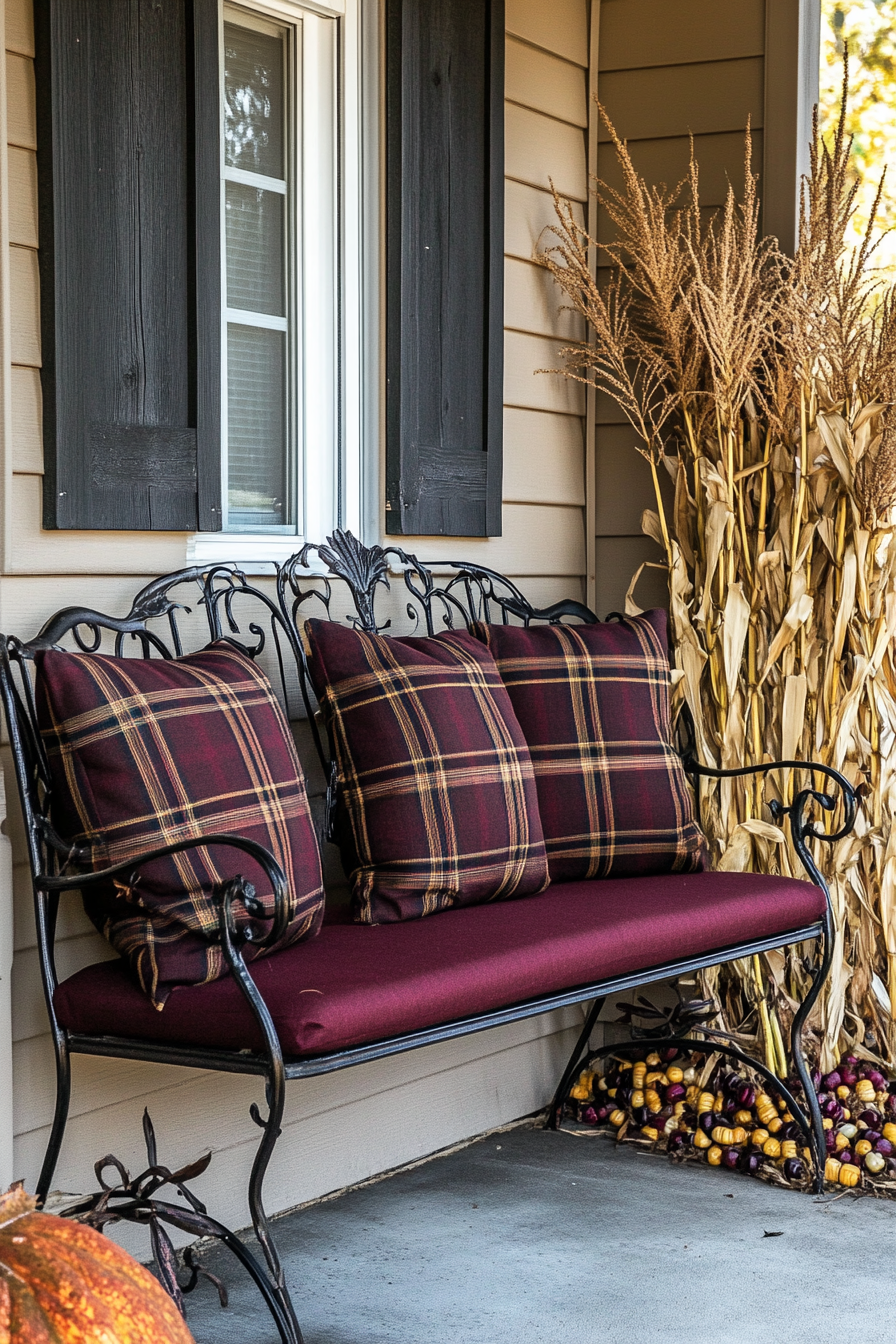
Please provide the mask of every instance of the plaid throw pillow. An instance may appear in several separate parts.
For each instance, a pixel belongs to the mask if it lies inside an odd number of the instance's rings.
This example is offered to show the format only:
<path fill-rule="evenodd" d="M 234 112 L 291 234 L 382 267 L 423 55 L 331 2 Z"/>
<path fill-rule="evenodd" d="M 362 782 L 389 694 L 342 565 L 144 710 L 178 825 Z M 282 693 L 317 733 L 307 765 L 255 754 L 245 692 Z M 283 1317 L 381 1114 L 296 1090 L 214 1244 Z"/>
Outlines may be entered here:
<path fill-rule="evenodd" d="M 95 870 L 173 841 L 215 832 L 235 834 L 262 843 L 278 859 L 288 879 L 291 918 L 280 947 L 316 934 L 324 912 L 319 850 L 308 807 L 303 774 L 284 715 L 264 674 L 245 656 L 223 641 L 199 653 L 171 661 L 118 658 L 51 650 L 38 655 L 37 709 L 52 772 L 54 825 L 65 838 L 90 846 Z M 84 904 L 91 919 L 123 957 L 158 1009 L 174 985 L 210 982 L 228 969 L 219 946 L 214 945 L 218 911 L 211 898 L 212 889 L 238 874 L 247 877 L 271 909 L 271 887 L 256 861 L 239 851 L 219 846 L 184 852 L 142 867 L 132 886 L 123 880 L 84 891 Z M 258 919 L 254 927 L 262 933 L 270 924 Z"/>
<path fill-rule="evenodd" d="M 344 865 L 350 874 L 356 918 L 365 923 L 392 922 L 426 915 L 445 909 L 538 892 L 547 885 L 547 867 L 530 756 L 490 653 L 465 632 L 403 639 L 370 635 L 325 621 L 307 622 L 312 680 L 331 734 L 340 780 L 340 828 Z"/>
<path fill-rule="evenodd" d="M 528 744 L 533 762 L 552 881 L 701 870 L 704 860 L 704 839 L 695 821 L 687 781 L 671 740 L 666 612 L 657 610 L 619 622 L 587 626 L 515 627 L 477 623 L 471 629 L 492 651 Z"/>

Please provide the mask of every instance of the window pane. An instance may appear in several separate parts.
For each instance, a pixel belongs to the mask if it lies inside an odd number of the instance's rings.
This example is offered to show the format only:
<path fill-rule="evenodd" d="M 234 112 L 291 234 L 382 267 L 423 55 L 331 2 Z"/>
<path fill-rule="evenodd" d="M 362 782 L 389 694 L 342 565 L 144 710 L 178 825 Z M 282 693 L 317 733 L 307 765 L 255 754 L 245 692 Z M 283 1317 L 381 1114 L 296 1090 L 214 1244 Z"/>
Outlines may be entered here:
<path fill-rule="evenodd" d="M 225 162 L 229 166 L 281 179 L 284 175 L 284 39 L 227 23 L 224 27 L 225 73 Z"/>
<path fill-rule="evenodd" d="M 273 315 L 286 316 L 284 278 L 284 249 L 283 238 L 285 197 L 276 193 L 228 181 L 225 196 L 226 236 L 227 306 Z"/>
<path fill-rule="evenodd" d="M 289 522 L 285 505 L 287 492 L 286 333 L 232 324 L 228 324 L 228 521 L 231 526 L 252 528 L 283 525 Z"/>

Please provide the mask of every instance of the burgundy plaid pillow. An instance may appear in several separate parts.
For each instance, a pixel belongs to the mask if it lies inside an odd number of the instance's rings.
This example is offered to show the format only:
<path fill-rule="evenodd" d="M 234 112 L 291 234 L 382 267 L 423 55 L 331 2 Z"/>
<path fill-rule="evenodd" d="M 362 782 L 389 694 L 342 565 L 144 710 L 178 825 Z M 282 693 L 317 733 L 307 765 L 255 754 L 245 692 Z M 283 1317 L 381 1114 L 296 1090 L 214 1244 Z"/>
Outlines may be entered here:
<path fill-rule="evenodd" d="M 316 934 L 322 918 L 324 898 L 318 844 L 310 816 L 302 770 L 286 720 L 263 672 L 231 645 L 221 642 L 199 653 L 171 661 L 117 658 L 52 650 L 38 654 L 37 710 L 53 779 L 52 815 L 55 828 L 68 840 L 91 847 L 94 868 L 100 868 L 176 840 L 211 833 L 230 833 L 257 841 L 273 852 L 287 875 L 291 916 L 281 947 Z M 173 986 L 211 981 L 227 970 L 220 947 L 209 941 L 217 932 L 217 909 L 211 898 L 213 888 L 238 874 L 248 878 L 271 910 L 271 887 L 258 863 L 240 851 L 219 846 L 184 852 L 142 867 L 133 886 L 121 881 L 83 892 L 88 915 L 123 957 L 156 1007 L 161 1007 Z M 261 918 L 252 922 L 259 935 L 271 926 Z M 240 923 L 250 917 L 238 907 Z"/>
<path fill-rule="evenodd" d="M 471 629 L 492 651 L 531 752 L 552 880 L 695 871 L 703 867 L 706 844 L 696 823 L 684 770 L 671 742 L 666 613 L 658 609 L 634 618 L 591 626 L 558 625 L 524 628 L 476 623 Z"/>
<path fill-rule="evenodd" d="M 367 923 L 390 922 L 422 916 L 455 906 L 471 905 L 540 891 L 548 884 L 547 866 L 530 755 L 490 653 L 466 632 L 402 639 L 370 635 L 325 621 L 311 620 L 306 624 L 311 653 L 309 663 L 313 683 L 331 734 L 340 780 L 340 837 L 346 871 L 350 873 L 356 918 Z"/>

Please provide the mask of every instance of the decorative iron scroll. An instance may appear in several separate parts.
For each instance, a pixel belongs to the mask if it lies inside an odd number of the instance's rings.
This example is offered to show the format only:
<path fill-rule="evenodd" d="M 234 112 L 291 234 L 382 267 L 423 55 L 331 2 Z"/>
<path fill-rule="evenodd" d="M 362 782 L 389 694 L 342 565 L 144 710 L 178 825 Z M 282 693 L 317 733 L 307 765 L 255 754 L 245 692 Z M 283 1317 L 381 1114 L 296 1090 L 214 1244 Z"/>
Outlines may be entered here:
<path fill-rule="evenodd" d="M 178 1259 L 165 1225 L 174 1227 L 198 1238 L 211 1238 L 222 1242 L 241 1263 L 256 1284 L 286 1344 L 291 1344 L 290 1321 L 275 1286 L 271 1285 L 260 1263 L 235 1234 L 209 1215 L 205 1206 L 186 1184 L 205 1172 L 211 1161 L 211 1153 L 173 1172 L 158 1161 L 155 1132 L 147 1109 L 143 1112 L 143 1129 L 148 1166 L 134 1178 L 115 1155 L 107 1155 L 94 1164 L 100 1190 L 63 1209 L 60 1215 L 102 1231 L 111 1224 L 124 1221 L 148 1227 L 158 1278 L 182 1314 L 186 1315 L 184 1297 L 193 1291 L 202 1278 L 215 1286 L 222 1307 L 228 1307 L 228 1291 L 222 1280 L 202 1265 L 192 1247 L 188 1246 L 181 1255 L 187 1274 L 186 1282 L 180 1278 Z M 166 1186 L 171 1186 L 184 1203 L 177 1204 L 155 1196 Z M 116 1173 L 118 1180 L 109 1180 L 108 1172 Z"/>

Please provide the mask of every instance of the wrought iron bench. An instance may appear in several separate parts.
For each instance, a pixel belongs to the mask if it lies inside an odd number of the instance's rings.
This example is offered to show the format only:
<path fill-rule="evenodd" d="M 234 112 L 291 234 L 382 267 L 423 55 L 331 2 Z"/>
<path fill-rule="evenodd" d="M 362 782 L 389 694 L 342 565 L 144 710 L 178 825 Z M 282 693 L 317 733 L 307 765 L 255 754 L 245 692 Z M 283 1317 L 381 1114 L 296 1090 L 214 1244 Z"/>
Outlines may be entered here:
<path fill-rule="evenodd" d="M 810 989 L 793 1020 L 791 1051 L 803 1098 L 732 1045 L 724 1051 L 758 1070 L 785 1099 L 813 1151 L 817 1186 L 823 1180 L 825 1131 L 803 1054 L 802 1031 L 830 966 L 833 940 L 829 894 L 810 852 L 810 842 L 844 837 L 854 822 L 855 797 L 848 783 L 829 767 L 783 762 L 810 775 L 788 806 L 774 805 L 777 819 L 789 818 L 792 841 L 811 883 L 789 883 L 787 898 L 757 900 L 749 900 L 749 879 L 732 902 L 729 874 L 601 880 L 599 902 L 592 881 L 555 884 L 539 896 L 446 912 L 433 919 L 361 927 L 334 913 L 317 938 L 246 965 L 232 912 L 234 900 L 252 901 L 242 878 L 219 892 L 219 936 L 231 974 L 210 984 L 180 989 L 159 1014 L 114 960 L 90 966 L 59 984 L 53 957 L 59 898 L 112 875 L 126 875 L 154 857 L 203 843 L 189 840 L 98 873 L 78 869 L 79 854 L 53 828 L 50 772 L 37 725 L 32 662 L 38 650 L 65 646 L 130 656 L 170 658 L 219 637 L 237 641 L 273 675 L 292 719 L 307 718 L 328 783 L 328 813 L 339 782 L 317 725 L 301 636 L 302 622 L 311 614 L 354 624 L 365 631 L 427 633 L 479 619 L 506 623 L 597 622 L 597 616 L 576 600 L 536 610 L 513 583 L 489 569 L 471 564 L 424 565 L 397 547 L 364 547 L 348 534 L 336 533 L 325 546 L 307 545 L 269 579 L 250 580 L 234 566 L 194 567 L 157 579 L 139 592 L 123 618 L 80 607 L 61 610 L 30 640 L 2 636 L 0 677 L 31 863 L 41 972 L 56 1054 L 57 1094 L 53 1125 L 38 1185 L 41 1201 L 50 1189 L 67 1122 L 73 1052 L 259 1076 L 265 1083 L 266 1112 L 251 1111 L 262 1132 L 249 1183 L 249 1208 L 267 1269 L 239 1250 L 265 1297 L 283 1342 L 300 1344 L 302 1337 L 263 1205 L 262 1184 L 280 1131 L 287 1081 L 313 1077 L 575 1004 L 591 1005 L 548 1114 L 554 1128 L 606 995 L 785 945 L 812 940 L 817 948 Z M 271 855 L 234 836 L 214 839 L 254 854 L 270 876 L 279 908 L 269 940 L 277 939 L 285 896 L 282 875 Z M 725 771 L 703 766 L 690 753 L 684 763 L 692 777 L 712 778 L 782 769 L 782 763 Z M 313 983 L 329 995 L 330 1015 L 311 1012 L 295 985 Z M 705 1039 L 664 1034 L 652 1043 L 705 1049 Z M 825 835 L 817 811 L 837 812 L 837 829 Z M 834 794 L 815 787 L 819 776 L 836 787 Z M 140 1217 L 140 1199 L 130 1201 L 131 1216 Z M 632 881 L 639 884 L 634 918 Z"/>

